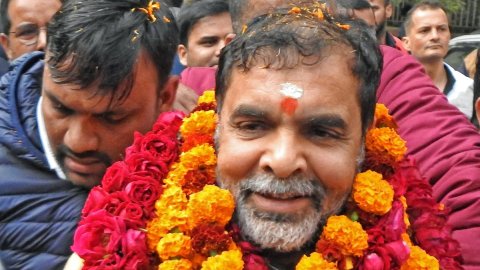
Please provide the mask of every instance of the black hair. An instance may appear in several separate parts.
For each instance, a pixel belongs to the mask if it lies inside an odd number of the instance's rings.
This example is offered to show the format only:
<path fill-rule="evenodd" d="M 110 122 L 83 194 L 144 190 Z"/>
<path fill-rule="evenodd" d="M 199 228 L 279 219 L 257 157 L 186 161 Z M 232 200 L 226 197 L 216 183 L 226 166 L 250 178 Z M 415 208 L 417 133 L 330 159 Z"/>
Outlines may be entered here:
<path fill-rule="evenodd" d="M 169 75 L 178 42 L 178 30 L 168 7 L 161 1 L 159 9 L 154 9 L 153 16 L 148 16 L 141 8 L 146 9 L 150 1 L 146 0 L 65 0 L 60 11 L 55 14 L 48 26 L 47 33 L 47 61 L 53 79 L 57 83 L 78 85 L 81 90 L 93 84 L 98 84 L 98 92 L 94 94 L 106 95 L 111 94 L 111 101 L 122 102 L 129 96 L 134 80 L 134 69 L 140 53 L 145 53 L 156 67 L 159 80 L 159 87 L 156 91 L 161 91 Z"/>
<path fill-rule="evenodd" d="M 337 51 L 351 50 L 351 72 L 359 81 L 360 85 L 357 93 L 361 111 L 362 129 L 365 134 L 373 119 L 376 100 L 376 89 L 379 83 L 382 66 L 382 56 L 375 37 L 371 32 L 365 31 L 368 27 L 362 22 L 339 19 L 334 21 L 333 19 L 321 20 L 310 13 L 300 15 L 287 12 L 278 12 L 256 19 L 247 28 L 245 33 L 237 36 L 234 40 L 223 49 L 220 58 L 216 81 L 216 91 L 217 109 L 220 113 L 230 81 L 233 69 L 238 69 L 245 72 L 257 65 L 277 70 L 293 68 L 299 65 L 313 65 L 319 62 L 330 53 Z M 349 30 L 342 29 L 337 23 L 351 25 Z M 312 58 L 317 60 L 312 62 Z"/>
<path fill-rule="evenodd" d="M 8 8 L 10 0 L 0 0 L 0 33 L 4 33 L 7 35 L 8 35 L 10 31 L 11 23 L 10 18 L 8 14 Z"/>
<path fill-rule="evenodd" d="M 476 68 L 474 75 L 473 94 L 473 110 L 472 115 L 470 121 L 478 128 L 476 129 L 480 128 L 480 126 L 478 120 L 476 116 L 476 108 L 475 104 L 477 99 L 480 98 L 480 49 L 477 50 L 476 65 L 475 64 Z"/>
<path fill-rule="evenodd" d="M 434 0 L 432 1 L 428 0 L 424 0 L 415 4 L 413 7 L 411 7 L 407 13 L 403 23 L 405 30 L 406 33 L 409 33 L 412 21 L 412 16 L 415 11 L 420 9 L 421 10 L 435 10 L 439 9 L 443 10 L 449 21 L 449 17 L 448 14 L 449 14 L 443 5 L 439 2 Z"/>
<path fill-rule="evenodd" d="M 164 0 L 169 7 L 181 7 L 182 3 L 183 5 L 183 0 Z"/>
<path fill-rule="evenodd" d="M 178 20 L 177 23 L 179 28 L 180 38 L 180 44 L 187 46 L 188 44 L 188 37 L 195 24 L 201 19 L 205 17 L 218 15 L 222 13 L 229 12 L 229 7 L 228 3 L 224 0 L 207 0 L 203 1 L 198 1 L 191 4 L 182 6 L 178 16 Z"/>

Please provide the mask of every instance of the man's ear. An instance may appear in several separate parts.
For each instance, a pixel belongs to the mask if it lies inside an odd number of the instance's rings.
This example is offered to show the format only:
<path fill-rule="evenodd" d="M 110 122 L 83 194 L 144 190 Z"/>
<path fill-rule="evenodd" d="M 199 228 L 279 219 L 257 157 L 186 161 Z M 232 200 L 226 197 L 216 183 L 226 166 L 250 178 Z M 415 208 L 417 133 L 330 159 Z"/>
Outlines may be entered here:
<path fill-rule="evenodd" d="M 229 33 L 225 38 L 225 45 L 227 45 L 235 38 L 236 34 L 234 33 Z"/>
<path fill-rule="evenodd" d="M 480 123 L 480 98 L 477 98 L 476 102 L 475 103 L 475 107 L 476 115 L 478 123 Z"/>
<path fill-rule="evenodd" d="M 177 89 L 179 82 L 179 77 L 177 76 L 169 76 L 167 80 L 164 85 L 162 92 L 158 95 L 158 108 L 160 112 L 163 112 L 172 110 L 173 104 L 175 100 Z"/>
<path fill-rule="evenodd" d="M 187 66 L 187 61 L 188 51 L 184 44 L 179 44 L 177 48 L 177 52 L 179 59 L 180 62 L 183 66 Z"/>
<path fill-rule="evenodd" d="M 402 37 L 402 42 L 404 47 L 407 51 L 411 51 L 410 48 L 410 42 L 409 38 L 405 36 L 406 37 Z"/>
<path fill-rule="evenodd" d="M 4 50 L 7 55 L 8 58 L 11 59 L 11 52 L 9 44 L 9 39 L 7 35 L 3 33 L 0 33 L 0 43 Z"/>
<path fill-rule="evenodd" d="M 390 3 L 386 6 L 385 7 L 385 13 L 386 19 L 390 19 L 393 13 L 393 7 L 391 3 Z"/>

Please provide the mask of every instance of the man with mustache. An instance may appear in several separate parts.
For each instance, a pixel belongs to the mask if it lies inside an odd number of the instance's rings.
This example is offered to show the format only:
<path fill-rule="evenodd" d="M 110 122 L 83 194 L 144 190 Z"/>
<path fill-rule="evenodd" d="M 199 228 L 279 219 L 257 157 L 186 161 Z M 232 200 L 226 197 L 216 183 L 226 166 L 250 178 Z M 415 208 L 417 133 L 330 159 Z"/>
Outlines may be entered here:
<path fill-rule="evenodd" d="M 470 120 L 473 110 L 473 80 L 460 73 L 443 61 L 448 51 L 448 46 L 451 36 L 447 14 L 446 10 L 437 2 L 429 1 L 424 1 L 417 4 L 408 12 L 404 23 L 406 32 L 406 36 L 403 39 L 405 49 L 409 51 L 423 66 L 426 72 L 438 89 L 446 95 L 450 103 L 458 107 Z"/>
<path fill-rule="evenodd" d="M 1 121 L 0 130 L 0 208 L 0 259 L 7 269 L 61 269 L 71 253 L 70 246 L 89 189 L 99 183 L 109 165 L 122 158 L 125 148 L 132 143 L 135 130 L 144 133 L 150 129 L 160 113 L 171 109 L 178 83 L 177 78 L 169 76 L 177 45 L 178 30 L 168 9 L 157 2 L 144 0 L 130 1 L 65 1 L 48 25 L 46 54 L 39 52 L 24 56 L 17 61 L 11 72 L 2 77 L 0 84 Z"/>
<path fill-rule="evenodd" d="M 380 84 L 377 90 L 377 101 L 386 105 L 400 127 L 399 133 L 407 142 L 408 154 L 413 156 L 417 161 L 421 174 L 428 179 L 433 189 L 433 195 L 436 200 L 443 203 L 452 210 L 449 221 L 453 229 L 453 237 L 461 243 L 465 269 L 477 269 L 480 263 L 477 251 L 480 244 L 480 201 L 476 198 L 480 197 L 480 158 L 479 135 L 476 129 L 460 111 L 449 103 L 433 84 L 424 71 L 422 65 L 410 56 L 388 46 L 380 45 L 383 56 L 383 67 Z M 234 32 L 240 34 L 244 25 L 258 16 L 269 13 L 279 6 L 288 8 L 310 1 L 300 0 L 266 0 L 262 1 L 242 0 L 230 0 L 230 7 Z M 338 5 L 341 1 L 334 1 Z M 348 4 L 344 8 L 348 10 Z"/>
<path fill-rule="evenodd" d="M 365 133 L 372 121 L 375 101 L 375 90 L 378 85 L 382 67 L 381 54 L 376 44 L 376 39 L 363 26 L 359 27 L 352 21 L 350 30 L 346 31 L 333 23 L 321 23 L 316 19 L 302 18 L 290 13 L 290 16 L 267 16 L 249 25 L 245 34 L 239 35 L 225 48 L 219 63 L 216 94 L 219 117 L 216 143 L 218 147 L 217 180 L 220 186 L 229 190 L 234 194 L 236 205 L 235 220 L 239 226 L 243 237 L 259 246 L 270 264 L 271 269 L 293 269 L 301 255 L 312 248 L 316 234 L 330 215 L 339 213 L 352 187 L 354 177 L 363 158 L 363 143 Z"/>

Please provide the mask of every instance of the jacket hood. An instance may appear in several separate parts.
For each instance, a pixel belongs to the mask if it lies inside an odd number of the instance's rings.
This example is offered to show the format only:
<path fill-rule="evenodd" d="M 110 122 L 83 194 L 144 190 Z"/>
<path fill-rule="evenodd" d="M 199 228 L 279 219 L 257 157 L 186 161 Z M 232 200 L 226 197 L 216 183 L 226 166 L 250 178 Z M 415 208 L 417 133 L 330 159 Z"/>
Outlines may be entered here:
<path fill-rule="evenodd" d="M 10 71 L 0 78 L 0 144 L 12 151 L 15 155 L 32 163 L 37 166 L 48 169 L 48 164 L 42 146 L 38 130 L 36 111 L 37 104 L 41 94 L 42 78 L 44 63 L 43 64 L 44 52 L 34 52 L 21 57 L 13 62 Z"/>

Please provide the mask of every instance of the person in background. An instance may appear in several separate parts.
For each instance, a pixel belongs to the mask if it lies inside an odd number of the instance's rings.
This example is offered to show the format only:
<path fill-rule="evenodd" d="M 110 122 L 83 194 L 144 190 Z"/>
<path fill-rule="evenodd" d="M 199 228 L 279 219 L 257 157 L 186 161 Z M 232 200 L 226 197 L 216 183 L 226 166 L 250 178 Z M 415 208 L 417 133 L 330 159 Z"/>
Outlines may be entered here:
<path fill-rule="evenodd" d="M 61 2 L 58 0 L 1 0 L 0 9 L 0 43 L 5 51 L 10 61 L 11 61 L 26 53 L 34 51 L 44 51 L 46 44 L 46 30 L 47 24 L 55 12 L 60 8 Z"/>
<path fill-rule="evenodd" d="M 232 33 L 231 19 L 227 2 L 223 0 L 208 0 L 189 3 L 183 5 L 178 15 L 178 19 L 177 23 L 179 27 L 180 37 L 180 43 L 177 50 L 177 54 L 180 63 L 187 67 L 180 72 L 179 98 L 176 103 L 176 108 L 188 113 L 195 106 L 197 97 L 206 90 L 214 88 L 214 74 L 210 70 L 214 71 L 218 62 L 220 51 L 225 45 L 227 35 Z"/>
<path fill-rule="evenodd" d="M 217 65 L 221 49 L 225 46 L 225 42 L 226 36 L 232 32 L 231 19 L 227 2 L 223 0 L 203 0 L 182 7 L 178 16 L 178 23 L 180 35 L 180 43 L 177 51 L 180 61 L 184 66 L 191 67 L 212 67 Z"/>
<path fill-rule="evenodd" d="M 444 62 L 444 58 L 448 51 L 448 46 L 451 36 L 447 14 L 446 10 L 437 2 L 429 1 L 422 1 L 414 6 L 407 14 L 405 21 L 406 36 L 403 39 L 404 46 L 423 66 L 435 85 L 443 94 L 447 96 L 447 99 L 469 118 L 471 117 L 473 110 L 472 104 L 473 96 L 473 81 L 469 78 L 460 73 Z"/>
<path fill-rule="evenodd" d="M 4 50 L 2 46 L 0 46 L 0 77 L 5 73 L 8 71 L 9 65 L 8 57 L 6 55 Z"/>
<path fill-rule="evenodd" d="M 0 258 L 6 269 L 61 269 L 71 253 L 70 247 L 89 189 L 99 183 L 109 165 L 123 157 L 125 148 L 132 143 L 135 130 L 142 133 L 150 130 L 160 113 L 172 109 L 179 78 L 169 76 L 178 41 L 178 29 L 168 8 L 155 1 L 145 0 L 119 1 L 115 0 L 91 1 L 65 0 L 60 11 L 55 14 L 48 26 L 48 45 L 45 52 L 35 52 L 21 57 L 12 63 L 13 68 L 0 79 L 0 133 L 0 225 Z"/>

